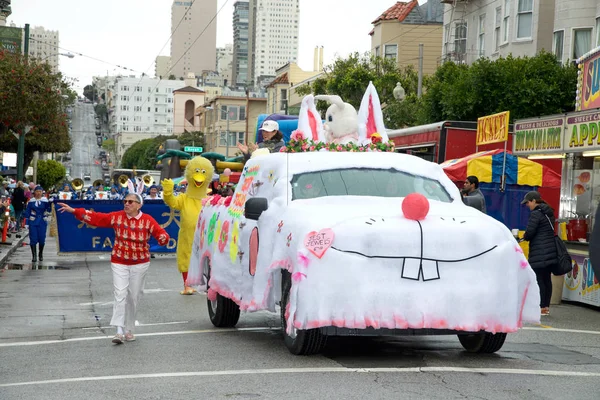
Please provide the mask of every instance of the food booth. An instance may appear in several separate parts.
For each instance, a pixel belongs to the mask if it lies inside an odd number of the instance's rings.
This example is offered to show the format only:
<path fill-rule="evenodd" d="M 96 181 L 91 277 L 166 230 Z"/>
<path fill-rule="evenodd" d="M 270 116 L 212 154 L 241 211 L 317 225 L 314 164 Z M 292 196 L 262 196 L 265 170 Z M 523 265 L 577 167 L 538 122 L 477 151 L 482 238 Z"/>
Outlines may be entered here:
<path fill-rule="evenodd" d="M 600 71 L 600 47 L 578 59 L 578 73 L 576 111 L 571 113 L 533 118 L 515 121 L 514 130 L 513 153 L 543 163 L 559 163 L 561 170 L 561 186 L 558 216 L 558 233 L 564 241 L 574 263 L 573 271 L 565 276 L 562 298 L 600 307 L 600 285 L 590 263 L 588 244 L 594 224 L 594 216 L 600 200 L 600 145 L 599 141 L 600 125 L 600 83 L 598 75 Z"/>

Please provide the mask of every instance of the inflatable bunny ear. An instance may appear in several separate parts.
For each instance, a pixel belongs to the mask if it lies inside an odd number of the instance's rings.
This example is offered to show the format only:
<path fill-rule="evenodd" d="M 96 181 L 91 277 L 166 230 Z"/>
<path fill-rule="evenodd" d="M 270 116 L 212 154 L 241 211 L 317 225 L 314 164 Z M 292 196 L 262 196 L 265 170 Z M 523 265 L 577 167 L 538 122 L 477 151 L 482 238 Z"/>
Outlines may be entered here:
<path fill-rule="evenodd" d="M 305 138 L 317 142 L 325 142 L 322 119 L 315 105 L 315 98 L 311 93 L 303 98 L 299 115 L 298 126 L 298 130 L 304 134 Z"/>
<path fill-rule="evenodd" d="M 323 100 L 328 102 L 331 104 L 335 105 L 341 109 L 344 109 L 345 106 L 343 101 L 340 96 L 336 95 L 318 95 L 314 97 L 314 99 L 319 100 Z"/>
<path fill-rule="evenodd" d="M 143 181 L 140 177 L 136 177 L 136 189 L 137 189 L 136 193 L 141 196 L 145 188 Z"/>
<path fill-rule="evenodd" d="M 377 133 L 381 136 L 384 143 L 389 140 L 384 123 L 379 97 L 374 85 L 370 82 L 364 95 L 361 104 L 358 114 L 359 122 L 359 141 L 362 143 L 367 143 L 371 141 L 371 136 L 373 133 Z"/>
<path fill-rule="evenodd" d="M 128 189 L 128 193 L 135 194 L 136 192 L 133 183 L 131 179 L 130 178 L 127 182 Z"/>

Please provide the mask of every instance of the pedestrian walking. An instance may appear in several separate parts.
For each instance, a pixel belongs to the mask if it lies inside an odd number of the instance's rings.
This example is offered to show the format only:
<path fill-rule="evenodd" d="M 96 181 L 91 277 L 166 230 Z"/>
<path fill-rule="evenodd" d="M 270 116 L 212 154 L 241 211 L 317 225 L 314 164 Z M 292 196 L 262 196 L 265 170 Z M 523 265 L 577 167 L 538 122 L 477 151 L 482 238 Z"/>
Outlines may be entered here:
<path fill-rule="evenodd" d="M 80 208 L 75 209 L 63 203 L 57 203 L 61 207 L 58 211 L 73 213 L 77 219 L 90 225 L 100 227 L 113 228 L 115 233 L 115 240 L 111 256 L 111 266 L 113 274 L 114 298 L 113 314 L 110 324 L 117 328 L 117 332 L 111 342 L 121 344 L 125 341 L 135 341 L 134 330 L 137 310 L 137 306 L 144 288 L 146 274 L 150 264 L 150 248 L 149 241 L 151 236 L 155 238 L 161 246 L 166 245 L 170 238 L 166 231 L 150 215 L 140 212 L 144 201 L 140 195 L 134 193 L 130 193 L 124 198 L 124 210 L 108 213 L 100 213 Z"/>
<path fill-rule="evenodd" d="M 464 184 L 462 192 L 463 196 L 463 201 L 465 204 L 475 208 L 484 213 L 486 213 L 486 205 L 485 198 L 483 194 L 479 188 L 479 179 L 475 176 L 468 176 Z"/>
<path fill-rule="evenodd" d="M 19 181 L 16 187 L 13 192 L 12 199 L 12 205 L 14 209 L 15 213 L 16 222 L 17 222 L 16 226 L 16 230 L 17 234 L 20 231 L 22 219 L 22 215 L 25 208 L 27 202 L 27 198 L 25 196 L 24 185 L 22 181 Z"/>
<path fill-rule="evenodd" d="M 29 228 L 30 245 L 32 256 L 32 262 L 37 262 L 38 258 L 37 247 L 39 244 L 39 260 L 43 262 L 43 252 L 45 244 L 47 228 L 47 223 L 49 219 L 51 204 L 46 197 L 43 197 L 43 189 L 40 185 L 34 188 L 34 197 L 27 203 L 27 207 L 23 213 L 23 217 L 26 218 L 26 223 Z"/>
<path fill-rule="evenodd" d="M 540 193 L 536 191 L 530 191 L 525 195 L 521 204 L 526 204 L 531 211 L 523 240 L 529 241 L 529 254 L 528 261 L 535 273 L 540 291 L 541 303 L 540 301 L 541 315 L 549 315 L 550 311 L 549 309 L 552 293 L 551 266 L 558 263 L 558 256 L 556 250 L 554 235 L 554 226 L 555 220 L 554 211 L 541 197 Z"/>

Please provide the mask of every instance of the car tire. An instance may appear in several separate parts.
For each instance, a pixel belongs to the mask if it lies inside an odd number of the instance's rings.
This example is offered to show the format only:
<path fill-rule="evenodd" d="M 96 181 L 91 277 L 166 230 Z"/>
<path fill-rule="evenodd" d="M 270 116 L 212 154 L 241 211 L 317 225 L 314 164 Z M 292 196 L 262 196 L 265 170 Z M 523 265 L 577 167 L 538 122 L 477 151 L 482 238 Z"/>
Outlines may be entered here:
<path fill-rule="evenodd" d="M 215 327 L 226 328 L 234 327 L 239 320 L 240 314 L 240 308 L 234 301 L 217 293 L 215 302 L 207 298 L 207 302 L 209 317 L 212 323 Z M 209 288 L 208 283 L 210 275 L 210 261 L 206 259 L 205 269 L 207 284 L 207 289 Z"/>
<path fill-rule="evenodd" d="M 494 334 L 487 332 L 480 332 L 482 333 L 464 334 L 458 334 L 458 338 L 461 344 L 467 352 L 476 353 L 495 353 L 501 349 L 506 339 L 507 335 L 506 333 L 498 333 Z"/>
<path fill-rule="evenodd" d="M 292 354 L 297 355 L 311 355 L 321 353 L 326 346 L 327 336 L 322 334 L 319 329 L 297 330 L 294 338 L 287 334 L 287 322 L 285 316 L 285 312 L 289 299 L 292 284 L 291 275 L 287 270 L 282 270 L 282 281 L 281 308 L 280 312 L 281 316 L 281 322 L 285 345 Z"/>

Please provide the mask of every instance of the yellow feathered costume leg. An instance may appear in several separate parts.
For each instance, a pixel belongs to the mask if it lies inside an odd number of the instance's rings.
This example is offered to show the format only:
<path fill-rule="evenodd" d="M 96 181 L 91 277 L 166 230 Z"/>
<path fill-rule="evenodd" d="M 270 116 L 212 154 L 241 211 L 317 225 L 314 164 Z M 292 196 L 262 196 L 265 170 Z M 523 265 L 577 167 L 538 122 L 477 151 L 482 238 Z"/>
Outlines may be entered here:
<path fill-rule="evenodd" d="M 188 164 L 185 171 L 185 176 L 188 183 L 186 193 L 182 193 L 174 197 L 174 184 L 171 179 L 167 179 L 162 182 L 163 190 L 163 196 L 165 203 L 174 209 L 180 211 L 180 228 L 177 240 L 177 263 L 178 269 L 182 274 L 184 281 L 184 289 L 180 294 L 188 295 L 192 294 L 196 291 L 187 285 L 186 280 L 192 249 L 193 241 L 196 225 L 202 206 L 201 202 L 203 198 L 207 196 L 208 187 L 212 179 L 215 170 L 209 160 L 202 157 L 194 157 Z"/>

